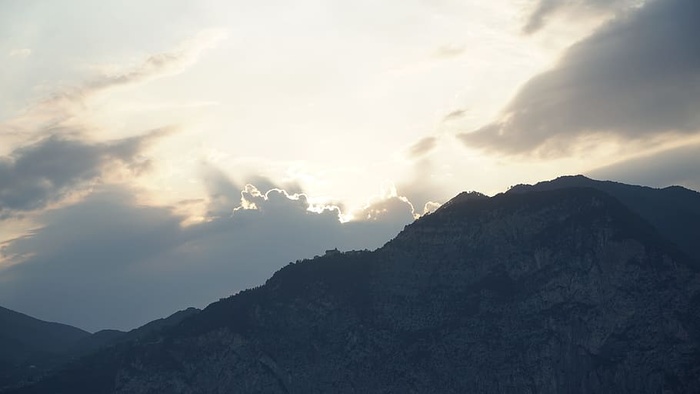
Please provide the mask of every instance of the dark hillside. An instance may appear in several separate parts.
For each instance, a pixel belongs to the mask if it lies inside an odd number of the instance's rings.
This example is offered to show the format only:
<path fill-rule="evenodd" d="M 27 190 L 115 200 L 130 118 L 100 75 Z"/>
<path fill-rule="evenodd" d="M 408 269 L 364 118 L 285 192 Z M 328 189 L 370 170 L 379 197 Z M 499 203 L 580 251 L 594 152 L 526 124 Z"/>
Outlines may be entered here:
<path fill-rule="evenodd" d="M 524 193 L 534 191 L 543 191 L 577 187 L 587 187 L 600 190 L 616 198 L 626 206 L 658 229 L 660 233 L 676 244 L 682 250 L 700 263 L 700 206 L 700 193 L 678 186 L 673 186 L 661 189 L 657 189 L 644 186 L 629 185 L 617 182 L 593 180 L 580 175 L 561 177 L 551 181 L 542 182 L 535 185 L 518 185 L 510 189 L 507 193 Z"/>
<path fill-rule="evenodd" d="M 700 281 L 692 258 L 678 248 L 659 229 L 605 191 L 579 187 L 528 193 L 507 193 L 490 198 L 473 194 L 462 195 L 432 214 L 416 221 L 383 247 L 373 252 L 334 253 L 286 266 L 263 285 L 218 302 L 147 341 L 127 343 L 96 354 L 43 381 L 13 392 L 18 393 L 364 393 L 690 393 L 700 388 Z"/>

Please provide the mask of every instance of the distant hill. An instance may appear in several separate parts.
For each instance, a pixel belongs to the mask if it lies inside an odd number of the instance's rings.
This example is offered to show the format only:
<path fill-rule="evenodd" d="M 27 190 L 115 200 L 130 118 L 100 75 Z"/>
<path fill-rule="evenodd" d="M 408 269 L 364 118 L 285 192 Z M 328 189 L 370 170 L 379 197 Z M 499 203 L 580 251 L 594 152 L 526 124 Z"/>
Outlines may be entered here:
<path fill-rule="evenodd" d="M 0 354 L 0 362 L 7 364 L 18 364 L 32 361 L 35 355 L 60 354 L 68 349 L 79 340 L 91 336 L 88 332 L 68 325 L 43 321 L 5 308 L 0 307 L 0 346 L 3 350 Z"/>
<path fill-rule="evenodd" d="M 34 368 L 40 368 L 51 364 L 76 343 L 82 339 L 89 337 L 90 333 L 74 327 L 62 324 L 42 321 L 0 306 L 0 384 L 19 369 Z"/>
<path fill-rule="evenodd" d="M 625 201 L 609 192 L 577 185 L 540 191 L 525 187 L 489 198 L 475 193 L 460 195 L 433 213 L 406 227 L 397 237 L 375 252 L 335 253 L 285 266 L 263 285 L 220 301 L 145 340 L 126 342 L 92 354 L 33 385 L 26 385 L 10 393 L 428 393 L 693 393 L 700 389 L 700 276 L 695 260 L 672 239 L 680 232 L 667 217 L 675 216 L 678 205 L 658 204 L 656 215 L 637 213 L 630 201 L 647 199 L 648 189 L 624 188 Z M 688 213 L 697 208 L 685 200 L 687 192 L 677 190 Z M 654 225 L 647 217 L 656 217 L 669 227 Z"/>
<path fill-rule="evenodd" d="M 201 310 L 191 307 L 184 310 L 179 311 L 165 318 L 157 319 L 142 326 L 127 332 L 116 330 L 101 330 L 86 338 L 83 338 L 72 346 L 66 353 L 72 357 L 79 357 L 93 352 L 102 348 L 116 345 L 120 343 L 132 341 L 138 341 L 153 335 L 166 328 L 177 325 L 186 318 L 197 314 Z"/>
<path fill-rule="evenodd" d="M 190 308 L 175 313 L 167 318 L 159 319 L 128 332 L 113 330 L 103 330 L 92 334 L 68 325 L 46 322 L 0 307 L 0 393 L 4 387 L 30 382 L 65 364 L 96 351 L 132 341 L 138 341 L 153 335 L 166 328 L 179 324 L 182 320 L 199 312 L 197 308 Z"/>

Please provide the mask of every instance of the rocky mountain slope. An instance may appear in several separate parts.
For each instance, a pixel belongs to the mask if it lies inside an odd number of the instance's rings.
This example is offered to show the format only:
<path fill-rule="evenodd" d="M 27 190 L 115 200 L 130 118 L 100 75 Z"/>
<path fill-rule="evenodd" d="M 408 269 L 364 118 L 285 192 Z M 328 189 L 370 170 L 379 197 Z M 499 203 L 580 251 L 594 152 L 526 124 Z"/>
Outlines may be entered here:
<path fill-rule="evenodd" d="M 661 234 L 671 240 L 681 249 L 696 259 L 700 260 L 700 204 L 700 193 L 678 186 L 673 186 L 659 189 L 643 186 L 629 185 L 617 182 L 595 180 L 579 175 L 577 176 L 564 176 L 551 181 L 541 182 L 534 185 L 517 185 L 510 189 L 507 193 L 519 193 L 577 187 L 586 187 L 600 190 L 616 198 L 634 212 L 658 229 Z"/>
<path fill-rule="evenodd" d="M 502 194 L 491 198 L 475 193 L 461 194 L 437 211 L 416 221 L 383 247 L 373 252 L 335 253 L 285 266 L 262 286 L 222 300 L 147 341 L 125 343 L 94 354 L 35 385 L 22 387 L 12 393 L 529 393 L 690 393 L 700 389 L 700 279 L 697 261 L 660 230 L 608 193 L 590 188 L 558 188 L 554 190 Z"/>

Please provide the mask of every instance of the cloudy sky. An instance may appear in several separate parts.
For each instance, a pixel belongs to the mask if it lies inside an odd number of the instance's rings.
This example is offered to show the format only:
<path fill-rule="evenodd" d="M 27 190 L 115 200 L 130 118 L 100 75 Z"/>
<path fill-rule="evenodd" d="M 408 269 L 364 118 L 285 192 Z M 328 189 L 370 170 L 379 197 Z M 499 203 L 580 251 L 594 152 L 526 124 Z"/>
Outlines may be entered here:
<path fill-rule="evenodd" d="M 0 305 L 44 319 L 63 322 L 90 330 L 133 327 L 189 306 L 201 306 L 259 283 L 288 262 L 321 254 L 327 249 L 372 249 L 382 245 L 416 217 L 466 189 L 495 194 L 513 185 L 581 173 L 600 178 L 660 187 L 676 184 L 700 190 L 700 3 L 696 0 L 364 0 L 232 0 L 104 0 L 2 0 L 0 8 Z"/>

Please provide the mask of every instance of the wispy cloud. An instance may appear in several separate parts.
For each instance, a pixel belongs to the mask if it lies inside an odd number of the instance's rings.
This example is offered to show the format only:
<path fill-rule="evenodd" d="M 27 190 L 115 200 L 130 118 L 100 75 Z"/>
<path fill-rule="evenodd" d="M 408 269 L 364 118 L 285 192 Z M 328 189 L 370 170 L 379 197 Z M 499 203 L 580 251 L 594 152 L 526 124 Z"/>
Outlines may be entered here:
<path fill-rule="evenodd" d="M 408 154 L 411 159 L 416 159 L 425 155 L 429 153 L 434 150 L 437 145 L 437 138 L 432 136 L 428 136 L 421 139 L 412 145 L 409 149 Z"/>
<path fill-rule="evenodd" d="M 434 53 L 434 57 L 442 59 L 448 59 L 458 57 L 466 53 L 467 51 L 467 47 L 463 45 L 445 45 L 438 48 Z"/>
<path fill-rule="evenodd" d="M 16 49 L 12 49 L 8 54 L 8 57 L 15 58 L 25 58 L 29 57 L 32 53 L 32 50 L 28 48 L 20 48 Z"/>
<path fill-rule="evenodd" d="M 443 117 L 443 122 L 448 122 L 460 119 L 464 117 L 468 110 L 464 109 L 458 109 L 449 113 Z"/>
<path fill-rule="evenodd" d="M 163 77 L 179 74 L 198 61 L 204 52 L 214 47 L 227 37 L 226 32 L 220 29 L 212 29 L 201 32 L 193 38 L 185 41 L 172 50 L 150 55 L 143 61 L 135 65 L 116 67 L 110 67 L 104 70 L 96 77 L 87 78 L 85 82 L 79 84 L 58 89 L 45 98 L 31 105 L 17 116 L 0 124 L 0 135 L 20 137 L 30 135 L 49 135 L 54 133 L 56 129 L 70 123 L 72 129 L 81 124 L 87 102 L 96 95 L 114 88 L 136 84 Z"/>
<path fill-rule="evenodd" d="M 182 72 L 196 62 L 204 51 L 216 47 L 227 35 L 225 31 L 220 29 L 214 29 L 201 32 L 195 37 L 182 43 L 174 50 L 151 55 L 139 64 L 121 71 L 105 73 L 96 79 L 91 80 L 71 91 L 66 92 L 69 98 L 80 99 L 95 92 L 119 86 L 142 82 L 159 77 L 174 75 Z"/>

